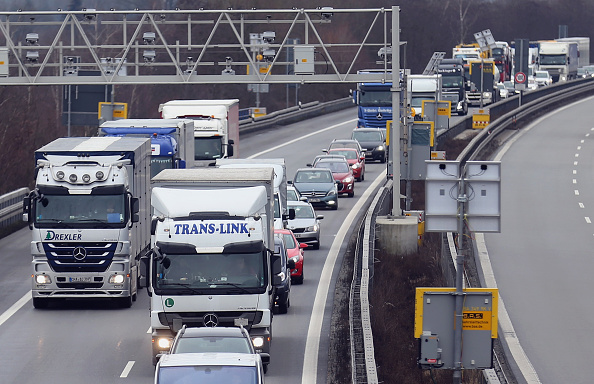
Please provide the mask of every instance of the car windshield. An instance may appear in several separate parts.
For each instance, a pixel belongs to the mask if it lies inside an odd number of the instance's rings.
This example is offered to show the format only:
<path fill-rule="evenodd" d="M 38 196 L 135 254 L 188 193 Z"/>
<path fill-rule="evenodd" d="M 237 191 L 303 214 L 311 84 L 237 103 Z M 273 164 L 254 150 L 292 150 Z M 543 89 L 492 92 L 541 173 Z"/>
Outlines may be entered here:
<path fill-rule="evenodd" d="M 298 196 L 296 191 L 292 189 L 287 189 L 287 200 L 290 201 L 299 201 Z"/>
<path fill-rule="evenodd" d="M 379 130 L 377 131 L 359 131 L 355 130 L 352 135 L 355 140 L 366 142 L 367 141 L 379 141 L 383 140 L 382 134 Z"/>
<path fill-rule="evenodd" d="M 549 77 L 548 73 L 542 72 L 536 72 L 536 73 L 535 77 L 540 78 L 547 78 Z"/>
<path fill-rule="evenodd" d="M 334 173 L 346 173 L 349 171 L 349 167 L 347 163 L 345 162 L 336 162 L 324 161 L 320 161 L 314 166 L 317 168 L 325 168 L 329 169 Z"/>
<path fill-rule="evenodd" d="M 348 148 L 359 149 L 359 146 L 357 142 L 355 141 L 351 142 L 334 142 L 331 144 L 329 149 L 340 148 Z"/>
<path fill-rule="evenodd" d="M 295 206 L 291 207 L 295 210 L 295 218 L 314 218 L 314 212 L 311 206 L 309 205 L 298 205 L 300 206 Z"/>
<path fill-rule="evenodd" d="M 282 233 L 285 244 L 288 249 L 292 249 L 297 247 L 294 237 L 290 234 L 288 233 Z"/>
<path fill-rule="evenodd" d="M 243 337 L 217 336 L 202 336 L 198 337 L 180 337 L 178 340 L 172 353 L 194 353 L 219 352 L 252 353 L 248 339 Z"/>
<path fill-rule="evenodd" d="M 340 155 L 345 156 L 346 159 L 357 159 L 357 155 L 356 151 L 348 150 L 333 150 L 328 152 L 333 155 Z"/>
<path fill-rule="evenodd" d="M 333 182 L 333 177 L 329 172 L 325 171 L 311 170 L 312 171 L 306 170 L 308 171 L 302 171 L 298 172 L 295 178 L 295 182 L 300 183 L 328 183 Z"/>
<path fill-rule="evenodd" d="M 241 366 L 202 365 L 195 365 L 193 366 L 182 366 L 160 367 L 158 374 L 158 383 L 198 383 L 202 382 L 215 383 L 244 384 L 257 384 L 257 367 Z"/>

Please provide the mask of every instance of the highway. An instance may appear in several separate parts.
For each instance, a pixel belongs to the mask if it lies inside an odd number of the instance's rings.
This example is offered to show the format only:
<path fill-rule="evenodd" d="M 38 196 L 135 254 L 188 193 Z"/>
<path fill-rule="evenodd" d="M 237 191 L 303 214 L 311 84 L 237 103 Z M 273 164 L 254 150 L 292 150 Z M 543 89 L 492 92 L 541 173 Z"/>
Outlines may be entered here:
<path fill-rule="evenodd" d="M 542 383 L 592 383 L 590 355 L 594 338 L 594 308 L 591 304 L 590 292 L 594 262 L 592 251 L 594 246 L 594 124 L 592 120 L 593 98 L 588 98 L 547 115 L 530 125 L 497 155 L 497 159 L 502 161 L 502 190 L 501 203 L 502 232 L 497 234 L 485 234 L 485 239 L 500 294 L 505 303 L 518 338 Z"/>
<path fill-rule="evenodd" d="M 41 310 L 34 309 L 30 300 L 31 257 L 29 247 L 31 232 L 26 228 L 0 240 L 0 252 L 3 262 L 3 276 L 0 282 L 0 343 L 4 348 L 4 362 L 0 368 L 0 383 L 78 383 L 85 381 L 96 383 L 151 383 L 153 379 L 149 325 L 149 301 L 145 290 L 139 292 L 138 299 L 130 309 L 122 309 L 108 301 L 87 300 L 69 301 Z M 376 188 L 385 177 L 385 164 L 369 163 L 364 181 L 356 184 L 355 198 L 340 197 L 338 211 L 324 210 L 317 212 L 324 215 L 320 250 L 306 250 L 304 268 L 305 280 L 303 285 L 293 285 L 289 312 L 285 315 L 275 315 L 273 325 L 272 358 L 265 382 L 286 384 L 312 382 L 325 383 L 328 363 L 328 348 L 334 287 L 346 242 L 352 231 L 352 221 L 360 215 L 354 208 L 367 188 Z M 311 161 L 333 138 L 348 138 L 355 125 L 356 109 L 352 108 L 291 125 L 257 133 L 241 138 L 240 157 L 285 157 L 289 177 L 298 169 Z"/>

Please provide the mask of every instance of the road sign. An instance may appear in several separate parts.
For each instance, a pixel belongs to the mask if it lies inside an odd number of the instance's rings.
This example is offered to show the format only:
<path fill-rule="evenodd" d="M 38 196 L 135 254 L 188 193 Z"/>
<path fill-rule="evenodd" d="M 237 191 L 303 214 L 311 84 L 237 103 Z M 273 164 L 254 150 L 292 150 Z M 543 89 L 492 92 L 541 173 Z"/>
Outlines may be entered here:
<path fill-rule="evenodd" d="M 525 73 L 521 72 L 517 72 L 514 76 L 515 82 L 521 84 L 525 83 L 527 79 Z"/>

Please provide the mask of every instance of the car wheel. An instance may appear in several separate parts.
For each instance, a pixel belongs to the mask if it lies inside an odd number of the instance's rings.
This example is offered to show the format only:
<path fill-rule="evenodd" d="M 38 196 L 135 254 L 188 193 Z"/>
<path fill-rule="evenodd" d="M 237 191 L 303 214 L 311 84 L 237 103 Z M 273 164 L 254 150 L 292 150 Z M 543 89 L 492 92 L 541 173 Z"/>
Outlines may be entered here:
<path fill-rule="evenodd" d="M 268 370 L 268 364 L 264 364 L 263 366 L 263 370 L 264 374 L 266 374 Z"/>
<path fill-rule="evenodd" d="M 348 195 L 349 199 L 350 198 L 354 197 L 354 190 L 353 192 L 349 192 Z"/>
<path fill-rule="evenodd" d="M 386 161 L 386 157 L 385 156 L 380 159 L 380 163 L 385 163 Z"/>
<path fill-rule="evenodd" d="M 48 307 L 49 303 L 49 299 L 38 298 L 34 298 L 32 299 L 34 308 L 39 309 L 44 309 Z"/>
<path fill-rule="evenodd" d="M 338 204 L 336 204 L 332 206 L 331 209 L 333 210 L 337 210 L 338 208 Z"/>
<path fill-rule="evenodd" d="M 303 270 L 301 276 L 296 277 L 295 282 L 297 284 L 303 284 L 304 278 L 304 273 Z"/>
<path fill-rule="evenodd" d="M 318 240 L 317 242 L 312 245 L 312 248 L 317 250 L 318 249 L 320 248 L 320 241 Z"/>
<path fill-rule="evenodd" d="M 362 173 L 361 176 L 360 180 L 361 178 L 361 181 L 364 181 L 364 173 Z"/>

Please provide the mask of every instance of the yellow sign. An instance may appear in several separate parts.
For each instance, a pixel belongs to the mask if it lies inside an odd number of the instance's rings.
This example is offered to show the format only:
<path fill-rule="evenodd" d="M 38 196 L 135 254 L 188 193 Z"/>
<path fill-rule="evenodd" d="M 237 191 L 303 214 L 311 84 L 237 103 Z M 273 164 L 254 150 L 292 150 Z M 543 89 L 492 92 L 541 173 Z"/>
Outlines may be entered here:
<path fill-rule="evenodd" d="M 473 119 L 472 128 L 475 129 L 482 129 L 486 127 L 490 122 L 490 114 L 488 113 L 479 113 L 473 115 Z"/>
<path fill-rule="evenodd" d="M 465 305 L 463 307 L 463 313 L 462 326 L 463 330 L 491 330 L 491 338 L 497 338 L 498 326 L 498 289 L 494 288 L 467 288 L 462 291 L 466 294 L 479 293 L 490 293 L 492 298 L 491 303 L 479 306 L 470 307 Z M 423 329 L 423 307 L 425 294 L 440 293 L 455 293 L 457 289 L 453 288 L 424 287 L 422 288 L 416 288 L 415 303 L 415 312 L 414 337 L 419 339 L 422 335 Z M 452 316 L 456 315 L 452 312 Z"/>
<path fill-rule="evenodd" d="M 386 145 L 389 145 L 390 141 L 390 132 L 392 128 L 393 122 L 392 120 L 387 120 L 386 125 Z"/>

